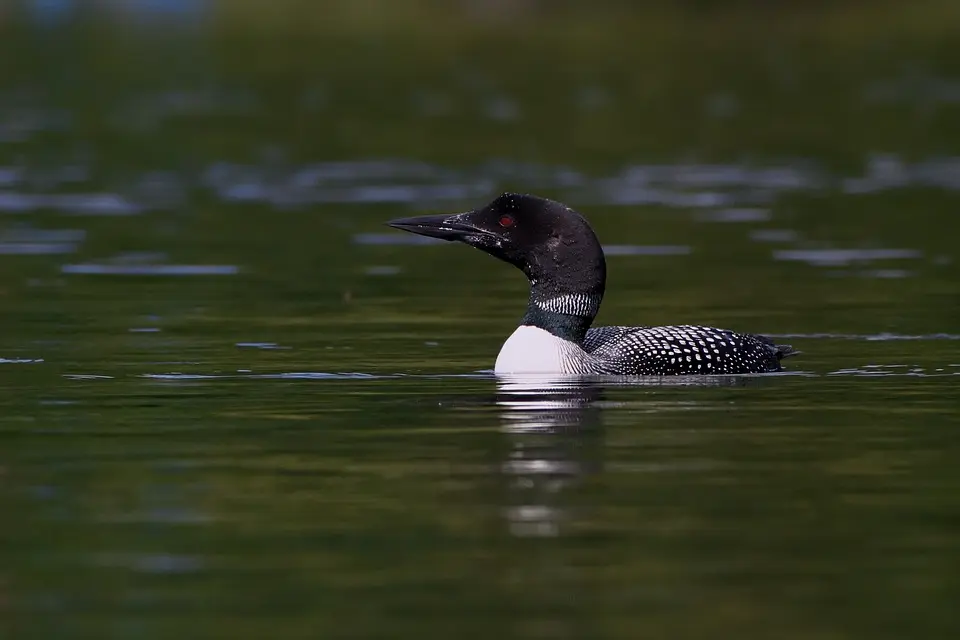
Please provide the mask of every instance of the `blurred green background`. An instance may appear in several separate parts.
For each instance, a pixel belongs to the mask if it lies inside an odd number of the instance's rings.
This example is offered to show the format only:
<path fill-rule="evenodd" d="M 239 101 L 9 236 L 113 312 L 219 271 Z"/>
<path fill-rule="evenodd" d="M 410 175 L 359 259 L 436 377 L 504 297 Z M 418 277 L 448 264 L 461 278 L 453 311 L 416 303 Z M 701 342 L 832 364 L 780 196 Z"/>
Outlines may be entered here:
<path fill-rule="evenodd" d="M 0 636 L 13 638 L 334 637 L 702 638 L 956 638 L 958 501 L 956 382 L 960 373 L 960 275 L 957 250 L 960 173 L 960 3 L 953 0 L 720 1 L 406 0 L 0 0 L 0 494 Z M 608 291 L 598 322 L 608 324 L 698 323 L 776 335 L 805 352 L 787 367 L 796 375 L 689 386 L 610 385 L 558 392 L 561 405 L 498 385 L 486 371 L 524 311 L 527 284 L 515 270 L 465 247 L 423 245 L 382 225 L 390 217 L 474 208 L 508 188 L 560 199 L 587 215 L 609 252 Z"/>

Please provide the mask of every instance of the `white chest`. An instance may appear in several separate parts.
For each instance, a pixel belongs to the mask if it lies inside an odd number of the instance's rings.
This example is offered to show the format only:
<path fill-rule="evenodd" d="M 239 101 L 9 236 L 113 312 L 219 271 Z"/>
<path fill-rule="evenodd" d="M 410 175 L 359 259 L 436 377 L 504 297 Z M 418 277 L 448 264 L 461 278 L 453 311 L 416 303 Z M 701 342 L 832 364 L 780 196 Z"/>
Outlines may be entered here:
<path fill-rule="evenodd" d="M 500 351 L 495 364 L 495 374 L 520 373 L 577 373 L 578 369 L 576 365 L 587 355 L 578 345 L 557 337 L 545 330 L 531 326 L 519 326 L 506 341 Z"/>

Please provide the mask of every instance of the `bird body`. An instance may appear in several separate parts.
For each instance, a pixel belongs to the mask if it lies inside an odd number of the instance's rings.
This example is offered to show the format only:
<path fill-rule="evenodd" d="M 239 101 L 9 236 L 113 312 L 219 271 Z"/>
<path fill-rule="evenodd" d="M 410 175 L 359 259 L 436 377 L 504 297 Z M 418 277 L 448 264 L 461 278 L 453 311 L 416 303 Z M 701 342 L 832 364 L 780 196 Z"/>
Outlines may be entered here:
<path fill-rule="evenodd" d="M 603 250 L 590 225 L 582 216 L 563 204 L 535 196 L 505 193 L 483 208 L 453 215 L 422 216 L 391 221 L 390 226 L 407 231 L 471 245 L 521 269 L 530 281 L 531 291 L 526 312 L 519 326 L 501 348 L 494 368 L 496 374 L 563 374 L 662 375 L 763 373 L 781 371 L 781 359 L 798 353 L 787 345 L 777 345 L 767 337 L 702 326 L 680 325 L 649 327 L 608 326 L 591 328 L 606 288 L 606 266 Z"/>

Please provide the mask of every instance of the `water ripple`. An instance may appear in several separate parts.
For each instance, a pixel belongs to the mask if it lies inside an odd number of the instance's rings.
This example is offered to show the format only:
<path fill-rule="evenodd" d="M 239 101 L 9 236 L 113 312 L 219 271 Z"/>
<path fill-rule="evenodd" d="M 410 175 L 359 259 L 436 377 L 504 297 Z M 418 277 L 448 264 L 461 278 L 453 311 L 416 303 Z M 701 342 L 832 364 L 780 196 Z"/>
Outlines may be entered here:
<path fill-rule="evenodd" d="M 155 265 L 131 265 L 86 263 L 88 264 L 66 264 L 61 266 L 61 272 L 67 274 L 90 275 L 120 275 L 143 276 L 186 276 L 237 275 L 240 270 L 238 266 L 232 265 L 179 265 L 175 264 Z"/>
<path fill-rule="evenodd" d="M 408 159 L 376 159 L 295 164 L 284 161 L 282 152 L 267 154 L 261 163 L 215 162 L 200 170 L 199 186 L 223 202 L 262 203 L 284 208 L 320 204 L 405 204 L 421 207 L 471 201 L 487 197 L 501 189 L 504 182 L 521 182 L 530 190 L 558 190 L 562 199 L 576 205 L 632 206 L 650 204 L 680 208 L 707 209 L 698 218 L 715 222 L 761 222 L 770 218 L 770 209 L 755 206 L 760 202 L 769 202 L 785 192 L 814 192 L 836 189 L 853 194 L 922 186 L 954 191 L 960 190 L 960 157 L 934 157 L 912 164 L 894 155 L 868 155 L 860 176 L 831 175 L 812 161 L 799 160 L 768 166 L 744 164 L 664 164 L 630 165 L 610 174 L 589 177 L 569 167 L 492 160 L 461 170 Z M 25 191 L 0 191 L 0 213 L 23 213 L 44 210 L 80 215 L 135 215 L 145 211 L 176 208 L 196 185 L 195 179 L 172 170 L 151 170 L 129 175 L 123 192 L 36 193 Z M 90 160 L 72 161 L 62 166 L 34 169 L 17 165 L 0 166 L 0 188 L 42 184 L 47 191 L 87 180 L 94 174 Z M 170 109 L 182 109 L 186 103 L 172 99 Z"/>
<path fill-rule="evenodd" d="M 877 260 L 893 260 L 916 259 L 923 257 L 923 252 L 913 249 L 796 249 L 792 250 L 778 250 L 773 252 L 774 259 L 781 261 L 800 261 L 816 266 L 842 266 L 857 262 L 867 262 Z"/>
<path fill-rule="evenodd" d="M 787 339 L 793 338 L 812 339 L 835 339 L 877 341 L 899 341 L 922 340 L 960 340 L 960 334 L 941 333 L 925 334 L 900 334 L 883 332 L 875 334 L 854 334 L 832 333 L 764 333 L 767 337 Z"/>

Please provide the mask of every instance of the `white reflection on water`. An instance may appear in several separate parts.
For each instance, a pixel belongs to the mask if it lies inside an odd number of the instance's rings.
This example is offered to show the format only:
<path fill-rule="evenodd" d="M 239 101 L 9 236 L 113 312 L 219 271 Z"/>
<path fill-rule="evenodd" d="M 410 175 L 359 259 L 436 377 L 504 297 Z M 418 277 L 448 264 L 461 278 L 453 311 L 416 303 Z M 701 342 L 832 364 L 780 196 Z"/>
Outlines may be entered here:
<path fill-rule="evenodd" d="M 799 235 L 797 231 L 790 229 L 758 229 L 750 231 L 749 235 L 750 239 L 755 242 L 766 242 L 770 243 L 787 242 L 793 242 L 799 239 Z"/>
<path fill-rule="evenodd" d="M 713 222 L 732 223 L 755 222 L 761 222 L 769 220 L 772 216 L 771 211 L 767 209 L 755 208 L 729 208 L 703 212 L 697 216 L 698 220 Z"/>
<path fill-rule="evenodd" d="M 78 249 L 76 243 L 49 243 L 27 242 L 0 242 L 0 255 L 44 255 L 67 254 L 75 252 Z"/>
<path fill-rule="evenodd" d="M 360 233 L 353 236 L 353 241 L 355 244 L 368 245 L 428 245 L 443 244 L 446 242 L 439 239 L 407 233 Z"/>
<path fill-rule="evenodd" d="M 486 198 L 501 189 L 506 182 L 523 184 L 527 191 L 550 190 L 574 206 L 601 205 L 623 206 L 652 205 L 705 210 L 698 219 L 719 222 L 761 222 L 770 218 L 769 208 L 755 206 L 759 202 L 769 203 L 785 193 L 837 190 L 851 194 L 920 187 L 960 191 L 960 157 L 936 157 L 911 164 L 895 155 L 867 156 L 861 176 L 832 175 L 812 162 L 801 160 L 766 166 L 743 164 L 662 164 L 630 165 L 607 175 L 587 176 L 573 168 L 492 159 L 469 168 L 453 169 L 410 159 L 378 159 L 297 164 L 285 161 L 281 150 L 255 163 L 216 162 L 188 175 L 169 169 L 133 172 L 125 178 L 125 192 L 38 193 L 34 189 L 42 184 L 44 191 L 92 182 L 95 168 L 90 159 L 40 168 L 21 165 L 0 166 L 0 187 L 20 189 L 0 192 L 0 212 L 19 213 L 43 209 L 92 215 L 131 215 L 150 209 L 175 207 L 196 184 L 221 201 L 262 203 L 286 207 L 325 203 L 389 203 L 431 207 Z"/>
<path fill-rule="evenodd" d="M 196 573 L 204 568 L 204 561 L 197 556 L 161 553 L 154 554 L 138 553 L 119 553 L 99 554 L 94 557 L 93 563 L 98 566 L 126 568 L 139 573 L 172 575 Z"/>
<path fill-rule="evenodd" d="M 61 266 L 61 272 L 66 274 L 87 275 L 119 275 L 142 276 L 200 276 L 223 275 L 237 275 L 241 269 L 235 265 L 181 265 L 173 264 L 151 265 L 95 264 L 66 264 Z"/>
<path fill-rule="evenodd" d="M 927 334 L 901 334 L 884 332 L 875 334 L 854 334 L 832 333 L 766 333 L 768 337 L 780 339 L 800 338 L 807 339 L 836 339 L 878 341 L 901 341 L 924 340 L 960 340 L 960 334 L 941 333 Z"/>
<path fill-rule="evenodd" d="M 282 346 L 276 343 L 270 342 L 238 342 L 235 346 L 242 348 L 249 348 L 265 350 L 281 350 L 290 349 L 290 347 Z"/>
<path fill-rule="evenodd" d="M 601 439 L 599 409 L 594 402 L 600 397 L 600 388 L 573 377 L 509 376 L 497 378 L 497 404 L 501 409 L 501 428 L 507 439 L 507 450 L 500 470 L 507 480 L 507 493 L 504 513 L 510 533 L 519 537 L 552 537 L 560 535 L 562 526 L 569 516 L 569 509 L 560 495 L 564 489 L 579 482 L 584 473 L 599 467 L 599 462 L 584 457 L 583 441 Z"/>
<path fill-rule="evenodd" d="M 31 227 L 14 227 L 0 234 L 0 242 L 17 243 L 21 242 L 28 243 L 78 243 L 84 241 L 87 231 L 79 229 L 39 229 Z"/>
<path fill-rule="evenodd" d="M 853 376 L 876 377 L 904 376 L 930 378 L 949 376 L 960 376 L 960 372 L 950 372 L 941 367 L 930 370 L 915 365 L 899 364 L 869 364 L 858 367 L 844 368 L 828 373 L 827 376 Z"/>
<path fill-rule="evenodd" d="M 143 212 L 143 207 L 118 194 L 108 193 L 39 194 L 8 191 L 0 193 L 0 213 L 25 213 L 44 210 L 49 210 L 65 214 L 82 215 L 97 215 L 116 216 L 135 215 Z"/>
<path fill-rule="evenodd" d="M 685 245 L 604 245 L 603 250 L 606 256 L 662 256 L 687 255 L 692 252 L 692 247 Z"/>
<path fill-rule="evenodd" d="M 740 386 L 751 383 L 748 376 L 681 376 L 665 378 L 622 376 L 587 377 L 540 375 L 497 376 L 497 405 L 500 410 L 501 429 L 506 441 L 506 449 L 500 471 L 507 483 L 504 512 L 510 534 L 520 537 L 553 537 L 563 535 L 565 525 L 573 518 L 573 507 L 565 495 L 568 489 L 581 483 L 585 477 L 602 471 L 603 434 L 602 411 L 617 405 L 604 400 L 605 393 L 615 387 L 706 386 Z M 633 413 L 657 414 L 665 410 L 692 410 L 701 403 L 693 398 L 669 402 L 641 400 L 629 409 Z M 710 462 L 696 461 L 664 460 L 656 465 L 633 470 L 648 473 L 673 472 L 700 472 L 712 468 Z"/>
<path fill-rule="evenodd" d="M 917 259 L 923 257 L 923 252 L 913 249 L 884 249 L 815 249 L 793 250 L 778 250 L 773 253 L 774 259 L 782 261 L 799 261 L 818 266 L 841 266 L 856 262 L 865 262 L 877 260 L 894 260 Z"/>

